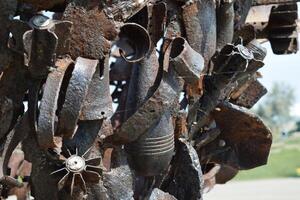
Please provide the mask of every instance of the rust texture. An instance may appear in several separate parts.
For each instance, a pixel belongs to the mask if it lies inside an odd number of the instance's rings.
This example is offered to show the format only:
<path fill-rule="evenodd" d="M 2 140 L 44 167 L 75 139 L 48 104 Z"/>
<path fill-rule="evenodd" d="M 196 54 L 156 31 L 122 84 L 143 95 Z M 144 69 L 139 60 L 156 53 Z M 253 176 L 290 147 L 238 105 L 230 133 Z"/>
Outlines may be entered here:
<path fill-rule="evenodd" d="M 82 199 L 191 200 L 203 200 L 203 190 L 211 190 L 215 184 L 225 184 L 241 171 L 267 164 L 272 138 L 271 132 L 261 119 L 248 111 L 266 94 L 267 90 L 258 80 L 261 76 L 257 71 L 265 65 L 266 49 L 261 46 L 259 38 L 269 40 L 275 54 L 293 54 L 298 50 L 297 17 L 297 1 L 287 0 L 247 0 L 225 1 L 201 0 L 187 1 L 183 0 L 143 1 L 124 0 L 104 1 L 87 0 L 53 1 L 27 0 L 1 0 L 0 5 L 0 147 L 2 170 L 0 174 L 0 191 L 1 199 L 13 193 L 23 200 L 30 195 L 39 200 Z M 272 4 L 263 19 L 260 14 L 253 15 L 253 11 Z"/>

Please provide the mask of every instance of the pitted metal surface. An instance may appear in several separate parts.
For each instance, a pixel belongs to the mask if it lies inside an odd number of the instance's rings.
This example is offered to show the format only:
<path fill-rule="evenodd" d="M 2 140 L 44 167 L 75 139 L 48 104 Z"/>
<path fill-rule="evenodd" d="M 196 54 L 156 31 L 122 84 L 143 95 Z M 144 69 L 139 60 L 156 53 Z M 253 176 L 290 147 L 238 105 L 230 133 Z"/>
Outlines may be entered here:
<path fill-rule="evenodd" d="M 79 57 L 75 60 L 75 65 L 67 88 L 65 100 L 62 108 L 59 114 L 58 134 L 63 136 L 67 138 L 72 138 L 77 128 L 77 122 L 80 116 L 82 106 L 87 94 L 89 85 L 95 72 L 98 65 L 98 61 Z"/>
<path fill-rule="evenodd" d="M 272 141 L 272 134 L 259 117 L 249 113 L 246 108 L 252 108 L 267 91 L 257 79 L 262 77 L 257 71 L 264 66 L 263 62 L 267 52 L 258 39 L 268 39 L 274 52 L 278 54 L 289 54 L 297 51 L 297 7 L 294 0 L 255 0 L 217 1 L 209 0 L 179 1 L 125 0 L 99 1 L 63 0 L 48 1 L 32 0 L 1 0 L 0 5 L 0 144 L 3 148 L 3 175 L 0 179 L 1 198 L 6 198 L 7 194 L 14 194 L 15 187 L 22 187 L 27 194 L 33 195 L 35 199 L 51 200 L 68 199 L 144 199 L 201 200 L 205 189 L 211 189 L 216 184 L 223 184 L 230 180 L 241 170 L 249 169 L 266 164 Z M 31 176 L 23 179 L 19 169 L 8 169 L 20 144 L 25 155 L 18 160 L 28 160 L 32 164 L 27 173 Z M 259 15 L 246 17 L 253 14 L 253 4 L 257 9 L 273 3 L 264 19 L 259 19 Z M 230 103 L 245 107 L 240 108 Z M 23 183 L 18 182 L 21 176 Z"/>

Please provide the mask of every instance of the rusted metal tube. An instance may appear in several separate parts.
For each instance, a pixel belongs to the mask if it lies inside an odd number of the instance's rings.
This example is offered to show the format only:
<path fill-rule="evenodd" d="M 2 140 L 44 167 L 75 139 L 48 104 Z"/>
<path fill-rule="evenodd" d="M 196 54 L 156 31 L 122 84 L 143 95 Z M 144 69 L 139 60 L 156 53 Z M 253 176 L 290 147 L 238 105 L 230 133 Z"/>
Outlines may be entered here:
<path fill-rule="evenodd" d="M 186 83 L 191 84 L 192 84 L 199 80 L 200 78 L 201 73 L 204 67 L 204 60 L 202 56 L 191 48 L 190 46 L 184 38 L 178 37 L 173 40 L 170 47 L 171 47 L 170 58 L 170 63 L 174 68 L 178 75 L 183 78 Z"/>

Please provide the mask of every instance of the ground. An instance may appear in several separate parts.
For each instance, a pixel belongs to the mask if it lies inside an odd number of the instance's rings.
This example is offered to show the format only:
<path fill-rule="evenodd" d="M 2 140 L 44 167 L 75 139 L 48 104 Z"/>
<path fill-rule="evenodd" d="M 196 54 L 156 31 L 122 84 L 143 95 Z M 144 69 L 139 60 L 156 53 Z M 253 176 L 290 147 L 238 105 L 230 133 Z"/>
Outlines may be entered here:
<path fill-rule="evenodd" d="M 208 193 L 204 195 L 204 200 L 300 200 L 300 178 L 285 178 L 283 179 L 257 180 L 253 181 L 236 181 L 230 182 L 224 185 L 218 185 L 214 188 Z"/>

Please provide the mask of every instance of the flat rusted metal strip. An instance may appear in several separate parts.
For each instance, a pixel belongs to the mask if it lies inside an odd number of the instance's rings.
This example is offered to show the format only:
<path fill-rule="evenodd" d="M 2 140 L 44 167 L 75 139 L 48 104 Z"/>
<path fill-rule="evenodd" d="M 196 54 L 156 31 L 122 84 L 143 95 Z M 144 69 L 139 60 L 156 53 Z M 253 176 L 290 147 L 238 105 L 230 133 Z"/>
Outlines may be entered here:
<path fill-rule="evenodd" d="M 55 126 L 56 114 L 58 99 L 60 92 L 61 85 L 64 77 L 65 72 L 72 62 L 72 58 L 67 57 L 66 58 L 57 60 L 55 64 L 57 68 L 48 75 L 47 80 L 44 87 L 43 96 L 41 100 L 39 112 L 37 132 L 37 136 L 38 142 L 41 148 L 45 149 L 50 148 L 57 147 L 60 145 L 58 140 L 55 139 Z"/>
<path fill-rule="evenodd" d="M 80 112 L 84 101 L 87 94 L 89 85 L 96 70 L 98 64 L 98 60 L 94 60 L 78 57 L 76 60 L 73 72 L 67 88 L 65 100 L 61 111 L 59 115 L 58 130 L 58 134 L 63 136 L 67 138 L 72 138 L 77 128 L 77 122 L 80 116 Z"/>
<path fill-rule="evenodd" d="M 234 92 L 236 93 L 231 94 L 231 98 L 230 102 L 236 105 L 244 107 L 249 109 L 253 107 L 267 92 L 267 89 L 257 80 L 251 80 L 247 83 L 243 85 L 247 85 L 246 86 L 239 89 L 242 89 Z"/>
<path fill-rule="evenodd" d="M 108 56 L 96 67 L 96 71 L 93 76 L 93 77 L 89 86 L 88 92 L 83 104 L 82 107 L 80 118 L 82 120 L 99 120 L 105 118 L 109 118 L 111 117 L 113 113 L 112 104 L 112 98 L 110 94 L 109 75 L 109 58 Z"/>

